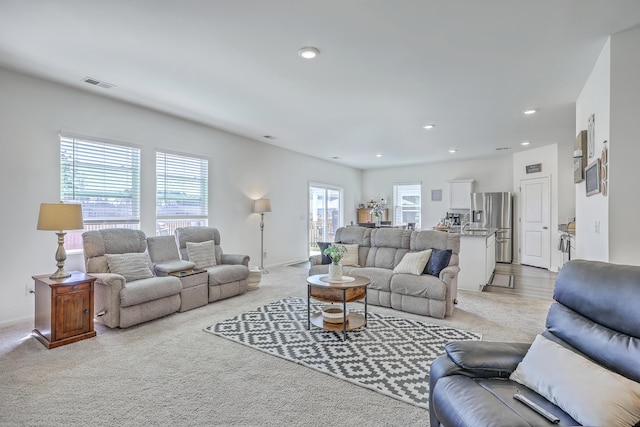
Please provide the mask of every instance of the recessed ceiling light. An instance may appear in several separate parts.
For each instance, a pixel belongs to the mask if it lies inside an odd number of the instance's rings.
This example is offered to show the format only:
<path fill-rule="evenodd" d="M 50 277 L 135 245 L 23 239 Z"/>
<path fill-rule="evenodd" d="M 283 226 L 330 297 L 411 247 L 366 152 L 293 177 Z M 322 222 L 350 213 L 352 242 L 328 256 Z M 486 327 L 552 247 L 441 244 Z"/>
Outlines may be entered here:
<path fill-rule="evenodd" d="M 383 155 L 379 153 L 375 155 L 377 156 L 375 157 L 381 158 Z"/>
<path fill-rule="evenodd" d="M 530 109 L 523 111 L 523 114 L 527 115 L 531 115 L 536 113 L 538 111 L 535 109 Z"/>
<path fill-rule="evenodd" d="M 458 152 L 457 151 L 457 149 L 452 149 L 454 148 L 450 149 L 449 148 L 448 152 L 453 154 L 454 153 Z"/>
<path fill-rule="evenodd" d="M 525 146 L 530 145 L 530 142 L 528 141 L 524 141 L 520 143 L 522 144 L 520 145 Z"/>
<path fill-rule="evenodd" d="M 433 124 L 426 124 L 428 125 L 424 125 L 423 128 L 428 130 L 431 129 L 432 129 L 436 126 Z"/>
<path fill-rule="evenodd" d="M 317 48 L 308 46 L 310 47 L 304 47 L 300 49 L 299 48 L 298 55 L 301 57 L 305 59 L 312 59 L 316 57 L 320 52 Z"/>

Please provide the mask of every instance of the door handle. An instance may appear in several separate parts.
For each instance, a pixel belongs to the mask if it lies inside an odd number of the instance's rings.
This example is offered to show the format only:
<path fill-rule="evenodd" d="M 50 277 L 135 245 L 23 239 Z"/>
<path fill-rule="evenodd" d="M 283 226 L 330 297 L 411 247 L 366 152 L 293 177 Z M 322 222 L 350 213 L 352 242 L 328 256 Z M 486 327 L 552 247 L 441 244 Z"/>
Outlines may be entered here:
<path fill-rule="evenodd" d="M 546 226 L 541 227 L 545 230 L 546 230 L 549 228 Z"/>

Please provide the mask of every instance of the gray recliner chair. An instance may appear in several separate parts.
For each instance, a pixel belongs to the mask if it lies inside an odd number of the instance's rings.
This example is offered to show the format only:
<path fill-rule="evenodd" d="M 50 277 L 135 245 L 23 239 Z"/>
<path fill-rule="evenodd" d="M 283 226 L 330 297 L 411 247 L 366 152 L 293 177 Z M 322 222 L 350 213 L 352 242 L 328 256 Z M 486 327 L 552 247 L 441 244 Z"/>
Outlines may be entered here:
<path fill-rule="evenodd" d="M 209 302 L 211 302 L 241 294 L 247 291 L 248 285 L 249 267 L 248 269 L 249 255 L 233 254 L 224 254 L 220 243 L 220 234 L 218 229 L 212 227 L 198 226 L 176 228 L 175 234 L 180 254 L 183 260 L 190 260 L 186 242 L 199 243 L 213 241 L 215 246 L 215 265 L 206 267 L 209 275 L 208 283 L 209 289 Z"/>
<path fill-rule="evenodd" d="M 140 323 L 159 318 L 178 311 L 180 307 L 180 294 L 182 287 L 180 280 L 173 276 L 157 277 L 153 272 L 147 251 L 147 242 L 145 234 L 141 230 L 121 229 L 106 229 L 86 232 L 82 234 L 86 273 L 96 277 L 94 292 L 94 304 L 97 320 L 111 328 L 126 328 Z"/>
<path fill-rule="evenodd" d="M 445 346 L 446 352 L 432 363 L 430 370 L 430 426 L 472 427 L 492 426 L 517 427 L 553 425 L 537 412 L 513 397 L 517 392 L 556 417 L 559 426 L 611 426 L 615 425 L 640 426 L 640 267 L 574 259 L 563 266 L 556 280 L 554 292 L 555 303 L 550 307 L 546 321 L 546 330 L 532 343 L 450 342 Z"/>

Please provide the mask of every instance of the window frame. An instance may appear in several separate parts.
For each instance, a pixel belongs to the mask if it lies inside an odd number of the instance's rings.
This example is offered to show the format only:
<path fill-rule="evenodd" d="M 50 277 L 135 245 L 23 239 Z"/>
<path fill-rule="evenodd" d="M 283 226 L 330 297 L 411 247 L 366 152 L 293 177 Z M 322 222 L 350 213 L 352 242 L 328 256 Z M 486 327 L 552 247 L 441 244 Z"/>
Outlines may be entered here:
<path fill-rule="evenodd" d="M 83 217 L 84 229 L 67 231 L 65 247 L 72 251 L 82 249 L 82 232 L 116 227 L 136 229 L 140 229 L 141 208 L 140 197 L 141 161 L 142 149 L 136 145 L 107 139 L 64 132 L 59 133 L 59 174 L 60 184 L 59 193 L 61 201 L 79 203 L 83 206 Z M 104 190 L 106 186 L 126 188 L 119 194 Z M 129 215 L 116 215 L 123 211 Z M 103 215 L 111 210 L 112 215 Z"/>
<path fill-rule="evenodd" d="M 161 149 L 155 149 L 155 156 L 155 219 L 156 235 L 172 235 L 177 227 L 196 225 L 203 226 L 208 224 L 209 190 L 209 167 L 210 159 L 207 157 Z M 196 208 L 200 211 L 196 213 L 160 213 L 168 201 L 174 208 L 189 209 L 187 201 L 197 201 Z M 200 169 L 198 177 L 188 179 L 181 177 L 168 186 L 170 176 L 167 166 L 171 166 L 173 175 L 179 175 L 187 171 L 193 171 L 195 167 Z M 189 198 L 188 193 L 198 193 L 194 198 Z M 167 193 L 172 193 L 176 197 L 167 197 Z M 184 185 L 177 185 L 181 180 Z M 200 191 L 193 191 L 199 187 Z M 179 206 L 182 201 L 185 205 Z M 173 158 L 173 162 L 167 162 Z"/>
<path fill-rule="evenodd" d="M 422 222 L 422 184 L 420 180 L 415 182 L 411 182 L 395 183 L 393 186 L 393 220 L 395 226 L 405 225 L 410 221 L 404 222 L 403 220 L 405 212 L 417 212 L 417 219 L 415 223 L 416 230 L 422 227 L 421 220 Z M 398 198 L 403 196 L 398 194 L 399 187 L 407 187 L 409 186 L 418 186 L 419 188 L 418 194 L 415 195 L 418 197 L 418 202 L 413 209 L 404 209 L 402 204 L 398 205 Z"/>

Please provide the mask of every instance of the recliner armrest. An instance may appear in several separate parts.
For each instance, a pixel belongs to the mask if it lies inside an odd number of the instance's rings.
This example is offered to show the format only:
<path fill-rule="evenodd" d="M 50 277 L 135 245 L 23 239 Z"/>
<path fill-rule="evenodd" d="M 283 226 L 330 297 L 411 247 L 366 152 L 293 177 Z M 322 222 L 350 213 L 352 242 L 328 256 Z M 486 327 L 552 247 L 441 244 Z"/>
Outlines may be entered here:
<path fill-rule="evenodd" d="M 446 344 L 445 349 L 448 356 L 458 367 L 476 373 L 480 372 L 485 373 L 489 376 L 508 377 L 522 360 L 526 354 L 531 344 L 529 343 L 512 343 L 496 342 L 474 341 L 454 341 Z"/>
<path fill-rule="evenodd" d="M 166 276 L 170 273 L 178 271 L 187 270 L 195 268 L 195 263 L 189 261 L 177 259 L 175 260 L 155 264 L 154 268 L 158 276 Z"/>
<path fill-rule="evenodd" d="M 248 255 L 236 254 L 225 254 L 223 253 L 221 258 L 222 264 L 227 264 L 244 265 L 248 267 L 249 262 L 250 258 Z"/>
<path fill-rule="evenodd" d="M 322 255 L 313 255 L 309 257 L 309 261 L 311 266 L 316 265 L 321 265 L 322 263 Z"/>
<path fill-rule="evenodd" d="M 439 275 L 440 280 L 441 280 L 446 283 L 451 283 L 452 279 L 456 277 L 460 270 L 459 266 L 448 266 L 441 270 L 441 271 Z"/>
<path fill-rule="evenodd" d="M 117 287 L 119 292 L 125 285 L 126 279 L 121 275 L 113 273 L 87 273 L 97 278 L 96 282 L 102 285 L 105 285 L 111 287 Z"/>

